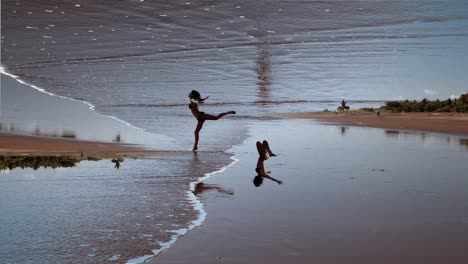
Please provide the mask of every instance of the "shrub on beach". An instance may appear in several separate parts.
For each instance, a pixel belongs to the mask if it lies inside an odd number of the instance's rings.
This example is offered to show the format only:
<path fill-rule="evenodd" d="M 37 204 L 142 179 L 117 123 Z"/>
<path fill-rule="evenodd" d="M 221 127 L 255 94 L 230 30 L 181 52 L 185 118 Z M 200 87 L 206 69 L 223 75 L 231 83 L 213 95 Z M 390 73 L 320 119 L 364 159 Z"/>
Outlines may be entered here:
<path fill-rule="evenodd" d="M 341 111 L 342 112 L 346 110 L 348 110 L 351 108 L 345 104 L 347 104 L 347 101 L 343 100 L 341 102 L 341 107 L 340 105 L 337 109 L 337 111 Z"/>
<path fill-rule="evenodd" d="M 359 110 L 367 112 L 373 112 L 376 110 L 374 108 L 366 107 L 362 108 L 359 109 Z"/>
<path fill-rule="evenodd" d="M 468 112 L 468 93 L 461 95 L 459 98 L 454 100 L 455 107 L 455 111 L 460 112 Z"/>
<path fill-rule="evenodd" d="M 340 106 L 336 109 L 339 111 L 343 111 L 348 110 L 351 108 L 349 106 L 345 106 L 345 107 Z"/>
<path fill-rule="evenodd" d="M 438 100 L 432 101 L 425 98 L 420 101 L 413 100 L 415 101 L 403 100 L 405 101 L 389 101 L 380 109 L 395 112 L 468 112 L 468 93 L 462 95 L 457 99 L 452 100 L 451 98 L 442 101 Z"/>

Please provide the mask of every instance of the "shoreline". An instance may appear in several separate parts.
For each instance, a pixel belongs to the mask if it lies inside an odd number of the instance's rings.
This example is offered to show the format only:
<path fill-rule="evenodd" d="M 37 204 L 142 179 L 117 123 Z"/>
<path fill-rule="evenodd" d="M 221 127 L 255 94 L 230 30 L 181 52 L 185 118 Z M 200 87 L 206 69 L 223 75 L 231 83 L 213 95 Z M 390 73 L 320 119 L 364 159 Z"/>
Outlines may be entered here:
<path fill-rule="evenodd" d="M 195 193 L 197 185 L 211 178 L 215 175 L 224 173 L 228 169 L 233 166 L 237 164 L 239 161 L 233 153 L 231 157 L 232 162 L 214 171 L 205 174 L 194 181 L 190 183 L 188 192 L 186 192 L 188 200 L 190 200 L 194 210 L 199 212 L 198 218 L 191 221 L 189 225 L 185 228 L 170 230 L 173 234 L 168 242 L 158 242 L 160 247 L 160 248 L 152 250 L 153 255 L 147 255 L 131 259 L 124 262 L 127 264 L 137 264 L 148 263 L 152 261 L 161 254 L 171 248 L 171 246 L 175 244 L 179 238 L 183 237 L 190 231 L 198 227 L 201 227 L 206 220 L 207 216 L 205 209 L 206 205 L 202 202 L 199 196 Z"/>
<path fill-rule="evenodd" d="M 468 115 L 465 113 L 395 113 L 381 112 L 379 117 L 376 113 L 370 112 L 354 112 L 303 112 L 279 114 L 278 117 L 282 118 L 303 119 L 312 119 L 326 122 L 330 122 L 336 125 L 343 125 L 378 128 L 415 131 L 420 131 L 458 135 L 464 136 L 468 135 Z"/>
<path fill-rule="evenodd" d="M 143 146 L 133 144 L 113 143 L 93 141 L 87 141 L 72 139 L 53 138 L 36 136 L 30 136 L 11 134 L 6 134 L 0 133 L 0 156 L 64 156 L 80 158 L 92 157 L 102 159 L 117 157 L 129 157 L 133 158 L 151 156 L 161 156 L 183 154 L 185 151 L 163 151 L 143 148 Z"/>
<path fill-rule="evenodd" d="M 376 113 L 368 112 L 351 112 L 342 113 L 336 112 L 307 112 L 285 113 L 279 114 L 273 117 L 291 119 L 311 119 L 330 123 L 336 125 L 343 125 L 389 129 L 413 131 L 421 131 L 459 135 L 464 136 L 468 135 L 468 115 L 463 113 L 392 113 L 382 112 L 378 117 Z M 0 155 L 5 156 L 65 156 L 76 157 L 87 156 L 92 156 L 98 158 L 102 158 L 118 156 L 137 157 L 156 155 L 169 155 L 180 154 L 185 151 L 164 151 L 145 148 L 143 145 L 94 141 L 87 141 L 76 139 L 57 138 L 4 133 L 0 133 Z"/>

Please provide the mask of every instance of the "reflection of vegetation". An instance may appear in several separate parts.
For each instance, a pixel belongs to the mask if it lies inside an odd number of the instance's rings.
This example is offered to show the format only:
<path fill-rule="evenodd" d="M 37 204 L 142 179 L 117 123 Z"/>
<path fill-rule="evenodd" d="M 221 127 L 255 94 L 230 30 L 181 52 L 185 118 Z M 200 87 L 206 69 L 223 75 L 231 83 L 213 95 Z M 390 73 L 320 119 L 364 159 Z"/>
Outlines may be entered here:
<path fill-rule="evenodd" d="M 113 140 L 113 142 L 121 142 L 121 135 L 119 134 L 117 134 Z"/>
<path fill-rule="evenodd" d="M 0 172 L 7 169 L 11 170 L 20 168 L 23 169 L 28 168 L 32 168 L 36 170 L 42 167 L 55 169 L 56 168 L 69 168 L 74 167 L 80 162 L 84 160 L 93 161 L 98 161 L 102 159 L 110 159 L 114 163 L 116 163 L 116 168 L 120 168 L 120 163 L 124 161 L 124 158 L 120 157 L 112 159 L 108 157 L 101 156 L 97 157 L 90 156 L 86 157 L 80 156 L 82 157 L 58 156 L 0 156 Z"/>
<path fill-rule="evenodd" d="M 395 130 L 385 130 L 385 133 L 389 135 L 398 135 L 400 132 L 401 131 Z"/>
<path fill-rule="evenodd" d="M 342 136 L 343 135 L 345 135 L 347 131 L 349 128 L 350 127 L 341 126 L 340 128 Z"/>
<path fill-rule="evenodd" d="M 466 147 L 467 149 L 468 147 L 468 139 L 459 139 L 460 146 L 461 145 L 462 145 Z"/>
<path fill-rule="evenodd" d="M 385 130 L 385 136 L 393 138 L 397 138 L 399 136 L 400 132 L 401 131 L 395 130 Z"/>
<path fill-rule="evenodd" d="M 41 167 L 48 168 L 70 167 L 74 167 L 81 159 L 71 157 L 61 156 L 58 157 L 54 156 L 0 156 L 0 170 L 20 168 L 32 168 L 36 170 Z M 89 158 L 87 159 L 92 160 L 93 158 Z"/>
<path fill-rule="evenodd" d="M 54 130 L 54 131 L 41 130 L 41 129 L 38 125 L 35 129 L 31 130 L 27 128 L 15 128 L 15 125 L 12 123 L 8 123 L 4 124 L 0 123 L 0 131 L 16 132 L 20 132 L 22 134 L 28 134 L 36 136 L 45 137 L 58 137 L 74 139 L 78 137 L 77 136 L 75 132 L 71 130 L 64 129 L 61 133 Z"/>
<path fill-rule="evenodd" d="M 462 95 L 457 99 L 449 99 L 441 101 L 439 100 L 432 101 L 430 100 L 424 99 L 420 101 L 411 101 L 407 100 L 403 101 L 390 101 L 386 102 L 382 109 L 394 112 L 468 112 L 468 93 Z"/>
<path fill-rule="evenodd" d="M 393 130 L 385 130 L 385 134 L 387 137 L 396 138 L 401 134 L 401 135 L 410 136 L 419 136 L 422 141 L 426 141 L 425 140 L 428 135 L 426 133 L 422 132 L 405 131 Z"/>

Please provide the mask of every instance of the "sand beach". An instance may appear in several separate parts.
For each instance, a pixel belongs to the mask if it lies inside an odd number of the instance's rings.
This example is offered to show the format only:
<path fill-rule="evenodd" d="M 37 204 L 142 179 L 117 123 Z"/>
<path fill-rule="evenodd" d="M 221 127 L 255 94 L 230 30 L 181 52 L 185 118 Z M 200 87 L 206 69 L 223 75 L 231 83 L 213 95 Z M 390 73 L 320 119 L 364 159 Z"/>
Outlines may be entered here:
<path fill-rule="evenodd" d="M 0 129 L 0 263 L 47 264 L 80 263 L 94 264 L 191 263 L 400 263 L 468 263 L 467 167 L 468 139 L 468 74 L 468 1 L 361 1 L 357 0 L 297 1 L 260 0 L 256 1 L 60 1 L 14 0 L 1 3 Z M 445 113 L 369 113 L 355 109 L 377 109 L 386 104 L 386 111 L 436 111 Z M 278 156 L 256 151 L 264 139 Z M 198 152 L 191 151 L 199 137 Z"/>
<path fill-rule="evenodd" d="M 4 134 L 0 134 L 0 155 L 3 156 L 52 156 L 91 157 L 97 157 L 95 158 L 121 156 L 133 157 L 155 155 L 161 154 L 161 152 L 146 150 L 135 145 L 126 145 L 114 143 L 81 141 L 70 139 L 62 139 L 41 137 Z"/>
<path fill-rule="evenodd" d="M 402 130 L 422 131 L 429 132 L 446 133 L 462 135 L 468 135 L 468 115 L 465 113 L 396 113 L 382 112 L 378 117 L 376 113 L 361 112 L 331 112 L 327 113 L 321 112 L 306 112 L 290 113 L 278 116 L 290 118 L 309 119 L 314 119 L 332 123 L 354 126 L 374 127 L 379 128 Z"/>

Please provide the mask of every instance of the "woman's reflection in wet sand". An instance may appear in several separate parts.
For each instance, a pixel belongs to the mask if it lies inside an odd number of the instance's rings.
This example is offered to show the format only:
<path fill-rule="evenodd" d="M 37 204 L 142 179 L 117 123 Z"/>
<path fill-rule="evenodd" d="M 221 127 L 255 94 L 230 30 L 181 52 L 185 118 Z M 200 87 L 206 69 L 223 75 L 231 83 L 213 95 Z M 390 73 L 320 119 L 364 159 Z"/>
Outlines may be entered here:
<path fill-rule="evenodd" d="M 201 182 L 197 184 L 193 193 L 198 196 L 199 195 L 207 191 L 215 191 L 221 194 L 228 196 L 231 196 L 235 193 L 231 190 L 228 190 L 223 188 L 218 185 L 212 184 L 206 184 L 202 182 Z"/>
<path fill-rule="evenodd" d="M 256 143 L 257 148 L 259 155 L 259 156 L 257 164 L 255 171 L 258 172 L 253 181 L 254 185 L 257 187 L 261 186 L 263 182 L 263 179 L 266 178 L 271 180 L 279 184 L 282 184 L 283 182 L 274 178 L 269 175 L 270 171 L 265 171 L 264 165 L 264 161 L 271 157 L 277 156 L 276 154 L 272 153 L 272 152 L 267 141 L 265 139 L 261 144 L 258 140 Z"/>
<path fill-rule="evenodd" d="M 218 185 L 214 184 L 207 184 L 203 182 L 199 182 L 195 187 L 195 189 L 193 192 L 196 196 L 200 196 L 199 195 L 208 191 L 216 191 L 216 192 L 225 196 L 231 196 L 235 194 L 232 190 L 226 189 Z M 194 170 L 195 175 L 202 175 L 205 173 L 204 169 L 206 166 L 203 161 L 199 159 L 199 153 L 195 152 L 194 153 L 193 158 L 191 164 L 191 170 Z"/>

